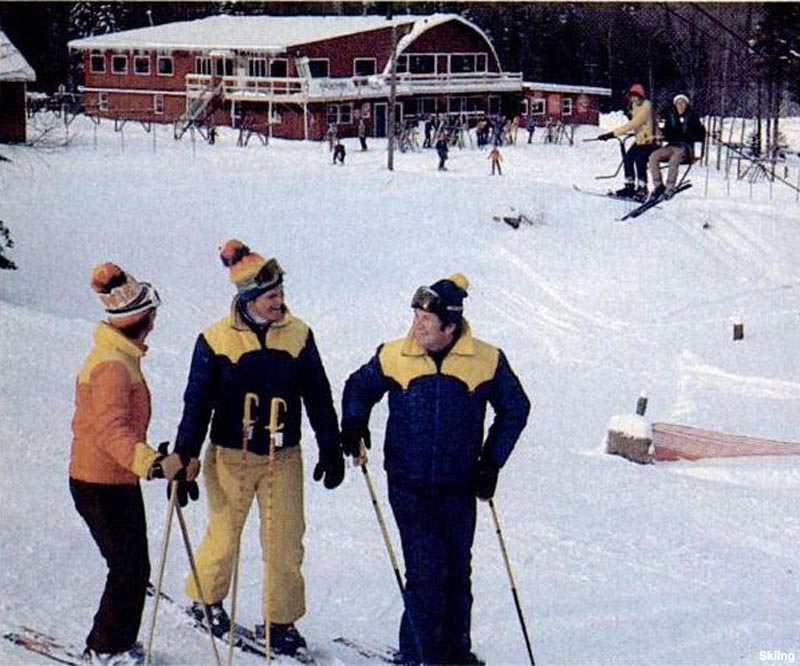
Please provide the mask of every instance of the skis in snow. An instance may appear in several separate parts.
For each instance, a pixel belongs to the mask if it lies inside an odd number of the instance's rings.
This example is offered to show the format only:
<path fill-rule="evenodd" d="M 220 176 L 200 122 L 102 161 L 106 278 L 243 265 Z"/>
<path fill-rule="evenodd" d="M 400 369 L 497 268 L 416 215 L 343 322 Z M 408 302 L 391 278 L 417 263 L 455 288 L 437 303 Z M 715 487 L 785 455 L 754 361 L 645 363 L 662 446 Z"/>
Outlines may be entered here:
<path fill-rule="evenodd" d="M 35 653 L 58 663 L 76 666 L 83 666 L 85 663 L 82 656 L 83 650 L 73 645 L 61 641 L 45 633 L 23 625 L 16 630 L 2 634 L 2 638 L 11 643 L 30 652 Z"/>
<path fill-rule="evenodd" d="M 573 183 L 573 189 L 581 194 L 619 201 L 623 201 L 631 203 L 642 203 L 642 201 L 636 199 L 636 198 L 617 195 L 612 191 L 603 192 L 583 189 L 577 185 Z"/>
<path fill-rule="evenodd" d="M 618 220 L 623 221 L 636 218 L 656 206 L 669 200 L 663 197 L 663 195 L 659 197 L 652 197 L 639 206 L 635 208 Z M 692 187 L 691 182 L 685 182 L 678 186 L 674 191 L 671 198 L 684 191 Z"/>
<path fill-rule="evenodd" d="M 378 661 L 389 664 L 402 664 L 403 662 L 401 655 L 398 650 L 388 646 L 376 646 L 372 645 L 346 637 L 339 637 L 334 639 L 334 643 L 344 646 L 352 650 L 361 657 L 373 661 Z"/>

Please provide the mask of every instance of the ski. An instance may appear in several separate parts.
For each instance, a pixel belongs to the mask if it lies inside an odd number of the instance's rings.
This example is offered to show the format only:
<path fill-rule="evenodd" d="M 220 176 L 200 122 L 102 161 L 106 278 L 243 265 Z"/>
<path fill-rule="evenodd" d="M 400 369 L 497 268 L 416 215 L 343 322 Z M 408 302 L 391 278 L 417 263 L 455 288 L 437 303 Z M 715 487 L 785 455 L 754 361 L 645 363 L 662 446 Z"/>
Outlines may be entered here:
<path fill-rule="evenodd" d="M 623 221 L 636 218 L 651 209 L 664 202 L 669 200 L 662 197 L 648 199 L 648 200 L 619 219 L 619 221 Z M 690 182 L 686 182 L 676 188 L 671 198 L 672 198 L 679 193 L 688 189 L 693 186 Z"/>
<path fill-rule="evenodd" d="M 72 645 L 63 643 L 49 635 L 24 625 L 16 631 L 11 631 L 3 634 L 2 637 L 16 646 L 40 655 L 55 662 L 76 666 L 82 666 L 84 663 L 81 649 Z"/>
<path fill-rule="evenodd" d="M 573 189 L 579 193 L 600 198 L 627 202 L 635 204 L 643 202 L 635 198 L 620 196 L 611 191 L 603 192 L 587 190 L 582 189 L 577 185 L 573 184 Z"/>
<path fill-rule="evenodd" d="M 352 639 L 344 637 L 339 637 L 334 639 L 334 643 L 347 647 L 363 658 L 373 660 L 379 660 L 385 663 L 392 664 L 403 664 L 401 655 L 398 650 L 388 646 L 374 646 Z"/>

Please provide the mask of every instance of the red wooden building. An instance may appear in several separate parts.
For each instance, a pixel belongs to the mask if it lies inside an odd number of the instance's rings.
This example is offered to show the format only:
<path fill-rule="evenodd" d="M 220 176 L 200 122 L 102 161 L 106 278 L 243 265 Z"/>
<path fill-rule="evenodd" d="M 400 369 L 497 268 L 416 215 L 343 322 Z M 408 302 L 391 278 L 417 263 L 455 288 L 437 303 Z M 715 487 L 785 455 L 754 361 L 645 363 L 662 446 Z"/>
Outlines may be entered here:
<path fill-rule="evenodd" d="M 0 143 L 21 143 L 26 141 L 26 84 L 35 81 L 35 72 L 2 31 L 0 31 Z"/>
<path fill-rule="evenodd" d="M 336 124 L 340 135 L 353 135 L 362 118 L 370 135 L 385 136 L 390 95 L 393 39 L 397 49 L 395 88 L 397 118 L 421 117 L 431 113 L 517 115 L 524 97 L 522 75 L 504 71 L 490 39 L 479 27 L 457 15 L 437 14 L 427 16 L 363 17 L 322 17 L 218 16 L 79 39 L 69 43 L 71 50 L 82 52 L 84 105 L 87 113 L 101 117 L 175 123 L 178 132 L 190 124 L 248 126 L 278 137 L 320 139 L 331 124 Z"/>

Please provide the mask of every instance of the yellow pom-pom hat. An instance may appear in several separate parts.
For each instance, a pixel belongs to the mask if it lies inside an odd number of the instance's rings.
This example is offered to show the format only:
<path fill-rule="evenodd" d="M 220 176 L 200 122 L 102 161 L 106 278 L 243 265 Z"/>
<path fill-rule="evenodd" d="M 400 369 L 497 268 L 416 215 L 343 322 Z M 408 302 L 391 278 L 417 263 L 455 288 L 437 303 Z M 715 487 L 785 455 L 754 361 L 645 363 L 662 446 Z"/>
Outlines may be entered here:
<path fill-rule="evenodd" d="M 109 262 L 103 262 L 94 267 L 91 274 L 91 286 L 98 295 L 105 309 L 109 323 L 118 328 L 125 328 L 136 323 L 152 310 L 158 307 L 161 302 L 157 292 L 151 284 L 137 281 L 131 274 L 127 273 L 115 263 Z"/>
<path fill-rule="evenodd" d="M 282 284 L 284 272 L 277 260 L 273 258 L 266 260 L 260 254 L 252 252 L 248 246 L 238 239 L 232 239 L 225 242 L 220 249 L 220 257 L 223 265 L 229 269 L 231 281 L 236 285 L 238 295 L 245 300 L 252 300 L 265 292 Z"/>

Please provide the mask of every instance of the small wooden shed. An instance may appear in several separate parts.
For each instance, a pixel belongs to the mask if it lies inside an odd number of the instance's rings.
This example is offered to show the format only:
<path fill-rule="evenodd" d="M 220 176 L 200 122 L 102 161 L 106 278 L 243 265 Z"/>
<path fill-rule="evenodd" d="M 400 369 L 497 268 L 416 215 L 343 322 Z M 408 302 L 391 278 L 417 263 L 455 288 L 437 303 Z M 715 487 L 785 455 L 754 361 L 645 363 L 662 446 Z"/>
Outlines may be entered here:
<path fill-rule="evenodd" d="M 26 141 L 26 87 L 28 82 L 32 82 L 36 79 L 34 71 L 22 55 L 11 42 L 2 30 L 0 30 L 0 143 L 21 143 Z"/>

